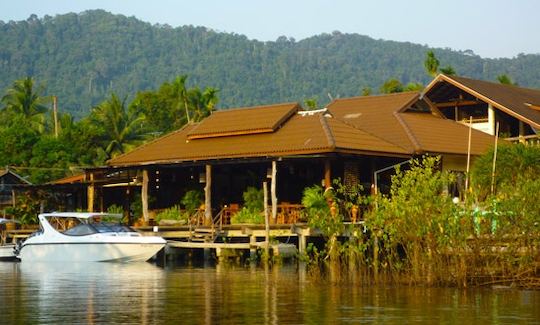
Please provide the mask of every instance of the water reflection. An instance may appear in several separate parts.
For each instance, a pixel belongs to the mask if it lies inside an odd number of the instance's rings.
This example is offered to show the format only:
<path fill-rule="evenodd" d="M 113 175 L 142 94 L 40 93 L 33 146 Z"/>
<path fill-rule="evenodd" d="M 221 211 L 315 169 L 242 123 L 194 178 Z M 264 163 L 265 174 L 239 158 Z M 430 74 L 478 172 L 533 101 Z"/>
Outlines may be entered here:
<path fill-rule="evenodd" d="M 475 323 L 480 322 L 506 324 L 532 323 L 540 321 L 540 292 L 509 290 L 472 290 L 389 287 L 367 287 L 326 283 L 313 278 L 295 265 L 267 268 L 233 266 L 225 264 L 206 268 L 174 267 L 161 268 L 147 263 L 125 264 L 92 263 L 84 264 L 64 264 L 0 263 L 0 323 L 83 323 L 87 324 L 110 323 L 145 324 L 164 323 L 199 324 L 240 324 L 244 323 L 289 324 L 378 323 L 422 322 L 427 323 Z"/>

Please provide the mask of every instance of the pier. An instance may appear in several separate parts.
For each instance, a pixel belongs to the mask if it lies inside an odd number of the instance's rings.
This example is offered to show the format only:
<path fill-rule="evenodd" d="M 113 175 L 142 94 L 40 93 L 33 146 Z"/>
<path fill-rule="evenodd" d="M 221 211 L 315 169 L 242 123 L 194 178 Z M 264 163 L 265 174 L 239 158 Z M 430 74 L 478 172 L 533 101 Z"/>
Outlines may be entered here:
<path fill-rule="evenodd" d="M 168 256 L 173 256 L 188 250 L 202 250 L 206 259 L 213 251 L 218 260 L 226 257 L 225 251 L 232 251 L 236 253 L 243 253 L 249 251 L 251 257 L 255 256 L 257 250 L 266 249 L 266 231 L 264 225 L 224 225 L 220 230 L 209 226 L 192 229 L 188 226 L 154 226 L 138 227 L 137 230 L 143 235 L 156 235 L 165 238 L 168 242 L 164 253 Z M 320 238 L 320 232 L 309 228 L 307 224 L 279 224 L 270 226 L 268 236 L 273 239 L 268 244 L 271 256 L 278 256 L 284 258 L 295 257 L 306 252 L 307 243 L 316 238 Z"/>

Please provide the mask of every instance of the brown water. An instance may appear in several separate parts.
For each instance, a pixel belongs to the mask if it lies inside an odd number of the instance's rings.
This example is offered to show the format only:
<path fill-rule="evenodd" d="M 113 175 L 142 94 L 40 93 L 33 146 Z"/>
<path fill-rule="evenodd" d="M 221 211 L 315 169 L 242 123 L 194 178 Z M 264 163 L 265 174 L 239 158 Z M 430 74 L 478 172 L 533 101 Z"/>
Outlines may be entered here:
<path fill-rule="evenodd" d="M 260 268 L 222 266 L 199 268 L 174 266 L 163 268 L 148 263 L 130 264 L 110 264 L 106 263 L 74 264 L 0 263 L 0 324 L 88 324 L 107 323 L 157 324 L 164 323 L 187 324 L 325 324 L 348 323 L 402 324 L 413 323 L 438 324 L 540 324 L 540 292 L 509 289 L 476 289 L 462 290 L 450 288 L 368 287 L 326 284 L 312 280 L 295 266 L 276 267 L 266 271 Z"/>

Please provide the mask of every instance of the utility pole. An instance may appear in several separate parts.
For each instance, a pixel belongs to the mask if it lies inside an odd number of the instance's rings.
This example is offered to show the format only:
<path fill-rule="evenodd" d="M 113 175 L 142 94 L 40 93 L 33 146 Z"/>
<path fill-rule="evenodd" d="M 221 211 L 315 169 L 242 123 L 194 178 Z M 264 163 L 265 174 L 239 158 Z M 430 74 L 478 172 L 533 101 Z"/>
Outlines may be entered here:
<path fill-rule="evenodd" d="M 58 138 L 58 121 L 57 102 L 57 96 L 52 96 L 53 102 L 53 111 L 54 125 L 55 137 Z"/>

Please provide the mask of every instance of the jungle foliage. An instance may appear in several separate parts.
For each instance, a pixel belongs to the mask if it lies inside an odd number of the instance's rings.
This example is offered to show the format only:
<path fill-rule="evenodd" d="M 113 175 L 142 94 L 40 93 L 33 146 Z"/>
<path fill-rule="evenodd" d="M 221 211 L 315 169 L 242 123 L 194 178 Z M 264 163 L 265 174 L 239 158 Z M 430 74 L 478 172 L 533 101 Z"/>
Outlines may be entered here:
<path fill-rule="evenodd" d="M 88 115 L 77 121 L 68 113 L 59 113 L 55 121 L 51 105 L 52 97 L 44 93 L 44 87 L 29 77 L 14 81 L 0 101 L 0 166 L 11 166 L 21 175 L 33 183 L 43 183 L 66 176 L 78 171 L 80 167 L 102 165 L 108 160 L 160 135 L 182 127 L 188 120 L 196 122 L 210 114 L 217 102 L 217 88 L 206 88 L 202 90 L 198 87 L 186 88 L 187 76 L 179 76 L 171 82 L 165 82 L 157 89 L 138 93 L 130 103 L 126 97 L 121 97 L 114 93 L 93 108 Z"/>

